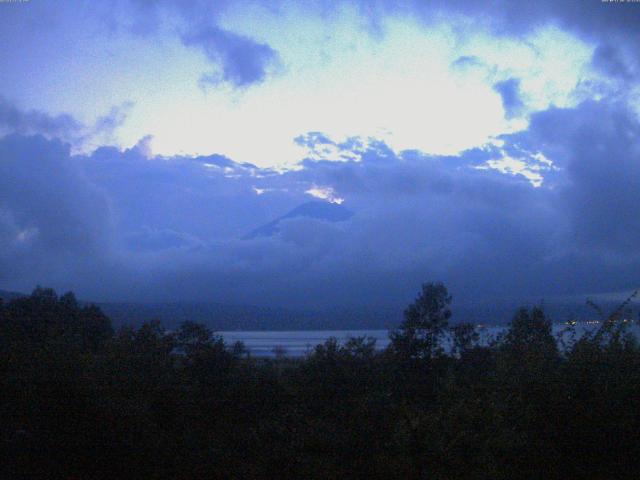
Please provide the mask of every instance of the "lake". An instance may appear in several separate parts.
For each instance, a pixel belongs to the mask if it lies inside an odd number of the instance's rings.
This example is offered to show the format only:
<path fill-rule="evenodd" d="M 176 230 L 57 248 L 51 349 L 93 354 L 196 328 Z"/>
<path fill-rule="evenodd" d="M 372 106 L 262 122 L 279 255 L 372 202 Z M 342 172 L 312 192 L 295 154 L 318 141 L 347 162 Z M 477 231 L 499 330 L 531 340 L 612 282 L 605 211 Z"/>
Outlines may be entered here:
<path fill-rule="evenodd" d="M 284 353 L 288 356 L 302 356 L 311 351 L 318 345 L 333 337 L 337 338 L 340 343 L 345 343 L 349 338 L 365 336 L 376 338 L 376 347 L 383 350 L 389 343 L 388 330 L 323 330 L 321 331 L 236 331 L 218 332 L 224 339 L 226 343 L 230 345 L 237 341 L 242 341 L 253 356 L 273 356 L 276 347 L 284 349 Z"/>
<path fill-rule="evenodd" d="M 333 336 L 341 343 L 346 342 L 349 338 L 366 336 L 376 339 L 376 349 L 383 350 L 389 343 L 388 330 L 314 330 L 312 331 L 224 331 L 218 332 L 229 346 L 238 341 L 242 341 L 253 356 L 260 357 L 269 357 L 274 356 L 274 349 L 281 349 L 285 355 L 293 357 L 303 356 L 310 352 L 318 345 L 323 343 Z M 485 343 L 505 331 L 506 327 L 502 326 L 477 327 L 481 342 Z M 580 334 L 584 332 L 597 329 L 599 324 L 583 322 L 576 326 L 576 333 Z M 559 335 L 567 328 L 567 324 L 554 324 L 553 329 L 554 335 Z M 442 346 L 446 349 L 449 343 L 447 338 Z M 638 335 L 638 327 L 634 326 L 633 331 Z"/>

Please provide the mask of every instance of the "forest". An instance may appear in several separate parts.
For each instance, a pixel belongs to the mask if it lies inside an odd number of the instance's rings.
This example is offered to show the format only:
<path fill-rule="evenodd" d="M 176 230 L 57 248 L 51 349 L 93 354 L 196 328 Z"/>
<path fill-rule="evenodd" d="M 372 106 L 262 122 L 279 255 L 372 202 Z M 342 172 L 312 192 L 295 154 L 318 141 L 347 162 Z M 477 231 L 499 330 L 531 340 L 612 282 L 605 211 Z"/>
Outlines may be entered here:
<path fill-rule="evenodd" d="M 570 324 L 561 340 L 552 334 L 552 323 L 541 306 L 516 310 L 504 334 L 484 344 L 471 324 L 450 324 L 453 300 L 443 284 L 425 282 L 414 302 L 405 309 L 403 322 L 390 332 L 390 347 L 379 351 L 371 338 L 354 338 L 343 344 L 332 338 L 302 358 L 253 358 L 241 344 L 228 345 L 206 326 L 188 320 L 169 332 L 159 321 L 116 329 L 100 308 L 80 303 L 71 292 L 60 296 L 50 289 L 38 288 L 29 296 L 0 302 L 0 477 L 12 479 L 166 479 L 614 479 L 637 478 L 640 453 L 640 347 L 625 313 L 629 300 L 610 314 L 604 314 L 599 329 L 579 336 Z M 445 334 L 453 337 L 452 349 L 441 346 Z"/>

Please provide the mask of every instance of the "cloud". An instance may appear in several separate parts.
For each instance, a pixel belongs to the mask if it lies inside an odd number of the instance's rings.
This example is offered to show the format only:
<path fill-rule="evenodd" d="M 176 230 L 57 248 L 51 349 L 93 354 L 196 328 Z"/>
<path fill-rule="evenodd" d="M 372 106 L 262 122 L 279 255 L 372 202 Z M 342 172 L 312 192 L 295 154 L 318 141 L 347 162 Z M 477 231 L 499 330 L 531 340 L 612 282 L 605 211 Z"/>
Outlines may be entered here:
<path fill-rule="evenodd" d="M 205 84 L 217 85 L 224 82 L 229 83 L 237 87 L 246 87 L 252 84 L 261 83 L 266 77 L 268 69 L 278 61 L 278 55 L 269 45 L 257 42 L 245 36 L 233 33 L 214 26 L 209 26 L 198 31 L 185 34 L 182 39 L 186 46 L 194 46 L 200 49 L 212 63 L 219 66 L 221 70 L 203 76 L 200 81 Z"/>
<path fill-rule="evenodd" d="M 8 134 L 32 135 L 37 134 L 52 139 L 58 139 L 70 144 L 77 149 L 83 149 L 89 144 L 96 144 L 100 142 L 112 142 L 115 131 L 125 123 L 134 104 L 128 101 L 111 108 L 107 114 L 99 116 L 92 127 L 84 124 L 68 113 L 53 115 L 37 110 L 24 110 L 0 95 L 0 133 Z"/>
<path fill-rule="evenodd" d="M 124 150 L 104 146 L 91 154 L 72 156 L 64 143 L 35 136 L 11 136 L 0 139 L 0 258 L 5 287 L 22 288 L 43 282 L 75 289 L 85 298 L 139 300 L 191 300 L 270 305 L 319 306 L 387 304 L 398 308 L 411 299 L 421 281 L 444 280 L 459 300 L 534 299 L 563 294 L 583 294 L 636 288 L 640 264 L 639 217 L 635 214 L 640 186 L 640 123 L 625 101 L 586 101 L 572 108 L 552 108 L 532 114 L 528 129 L 500 137 L 496 142 L 451 156 L 435 156 L 416 151 L 395 151 L 375 138 L 336 141 L 317 131 L 297 140 L 322 155 L 308 157 L 295 169 L 275 172 L 218 155 L 161 157 L 138 147 Z M 307 192 L 321 189 L 339 199 L 352 215 L 334 223 L 320 216 L 286 215 L 311 199 Z M 490 162 L 516 158 L 545 179 L 537 188 L 525 175 L 505 173 Z M 248 232 L 281 217 L 274 235 L 243 239 Z"/>
<path fill-rule="evenodd" d="M 222 1 L 211 2 L 198 0 L 177 2 L 166 0 L 130 0 L 121 5 L 122 15 L 108 16 L 108 22 L 118 28 L 124 27 L 128 31 L 141 36 L 162 35 L 177 35 L 184 45 L 201 51 L 213 67 L 214 71 L 201 75 L 200 82 L 203 86 L 227 84 L 235 88 L 245 88 L 263 82 L 271 70 L 276 69 L 280 61 L 278 53 L 268 44 L 234 32 L 220 26 L 220 17 L 234 2 Z M 257 4 L 261 2 L 251 2 Z"/>
<path fill-rule="evenodd" d="M 597 48 L 593 63 L 604 72 L 620 78 L 628 69 L 637 70 L 639 60 L 635 53 L 640 46 L 640 32 L 637 27 L 640 22 L 640 9 L 636 3 L 631 1 L 611 2 L 596 0 L 575 1 L 569 0 L 542 0 L 534 2 L 515 2 L 508 0 L 499 0 L 488 2 L 481 0 L 435 0 L 427 2 L 419 0 L 404 2 L 385 0 L 374 2 L 366 0 L 351 0 L 372 26 L 372 34 L 380 35 L 382 20 L 391 17 L 410 17 L 418 20 L 428 27 L 441 22 L 447 22 L 459 36 L 464 37 L 469 33 L 469 20 L 473 21 L 475 31 L 483 30 L 493 36 L 503 36 L 523 38 L 541 28 L 551 26 L 576 35 Z M 467 68 L 474 66 L 474 56 L 460 57 L 454 67 Z M 333 2 L 334 8 L 327 7 L 326 2 L 319 2 L 321 11 L 339 15 L 341 2 Z M 612 45 L 616 45 L 615 54 Z"/>
<path fill-rule="evenodd" d="M 93 131 L 94 135 L 102 136 L 107 142 L 112 141 L 114 132 L 125 123 L 131 112 L 134 106 L 134 102 L 128 101 L 116 106 L 113 106 L 107 114 L 98 117 L 93 127 Z"/>
<path fill-rule="evenodd" d="M 48 140 L 41 136 L 29 136 L 11 135 L 0 139 L 0 237 L 2 241 L 0 259 L 0 276 L 4 282 L 16 282 L 20 285 L 32 287 L 36 278 L 59 282 L 63 277 L 72 282 L 86 272 L 80 267 L 110 254 L 111 238 L 111 213 L 108 200 L 99 189 L 88 182 L 80 167 L 70 155 L 69 147 L 57 140 Z"/>
<path fill-rule="evenodd" d="M 631 80 L 633 75 L 629 66 L 619 49 L 610 44 L 602 44 L 595 49 L 592 60 L 594 67 L 608 76 L 625 80 Z"/>
<path fill-rule="evenodd" d="M 613 33 L 628 33 L 637 40 L 638 34 L 636 26 L 640 18 L 640 12 L 632 2 L 607 3 L 598 0 L 581 2 L 545 0 L 523 4 L 504 0 L 498 0 L 490 3 L 480 0 L 436 0 L 428 3 L 418 0 L 407 2 L 381 1 L 370 7 L 370 2 L 356 0 L 357 4 L 363 5 L 370 15 L 381 16 L 392 14 L 404 14 L 414 15 L 426 22 L 439 21 L 437 13 L 444 14 L 450 13 L 470 16 L 488 24 L 495 33 L 506 33 L 512 35 L 521 35 L 547 23 L 557 23 L 565 28 L 574 30 L 588 37 L 593 37 Z"/>
<path fill-rule="evenodd" d="M 551 109 L 534 115 L 525 141 L 541 146 L 544 151 L 558 159 L 558 165 L 564 169 L 566 175 L 556 180 L 558 195 L 562 198 L 559 206 L 566 214 L 574 236 L 574 241 L 585 247 L 594 249 L 602 255 L 608 254 L 619 258 L 640 255 L 640 244 L 632 233 L 640 228 L 640 220 L 635 213 L 640 187 L 640 165 L 637 160 L 640 149 L 640 125 L 636 114 L 624 103 L 615 103 L 588 101 L 573 109 Z"/>
<path fill-rule="evenodd" d="M 187 234 L 167 229 L 152 229 L 144 227 L 138 231 L 124 236 L 125 246 L 132 251 L 157 251 L 171 249 L 194 249 L 203 246 L 203 242 L 199 239 Z"/>
<path fill-rule="evenodd" d="M 0 127 L 6 131 L 24 134 L 29 134 L 38 133 L 52 137 L 56 137 L 68 140 L 76 138 L 82 133 L 84 126 L 69 114 L 61 114 L 56 116 L 52 116 L 46 113 L 35 110 L 26 111 L 22 110 L 5 98 L 0 95 Z"/>

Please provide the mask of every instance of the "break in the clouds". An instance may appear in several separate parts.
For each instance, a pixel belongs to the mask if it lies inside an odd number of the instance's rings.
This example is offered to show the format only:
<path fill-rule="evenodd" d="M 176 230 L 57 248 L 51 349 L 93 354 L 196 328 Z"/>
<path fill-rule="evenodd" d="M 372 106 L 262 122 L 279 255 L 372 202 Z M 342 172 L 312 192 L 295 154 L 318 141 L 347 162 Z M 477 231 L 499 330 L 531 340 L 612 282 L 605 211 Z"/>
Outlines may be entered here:
<path fill-rule="evenodd" d="M 520 89 L 520 83 L 518 79 L 514 78 L 510 78 L 499 82 L 494 85 L 495 90 L 500 94 L 502 100 L 502 104 L 505 112 L 505 116 L 509 119 L 517 116 L 524 110 L 524 104 L 520 96 L 519 87 Z"/>
<path fill-rule="evenodd" d="M 39 282 L 99 300 L 189 300 L 296 306 L 403 305 L 423 280 L 443 280 L 457 297 L 465 300 L 543 298 L 629 290 L 638 287 L 640 159 L 636 44 L 640 4 L 595 2 L 492 2 L 311 2 L 303 6 L 281 2 L 180 2 L 124 1 L 81 3 L 73 9 L 53 3 L 0 4 L 0 37 L 8 49 L 0 60 L 4 75 L 0 82 L 0 287 L 27 290 Z"/>

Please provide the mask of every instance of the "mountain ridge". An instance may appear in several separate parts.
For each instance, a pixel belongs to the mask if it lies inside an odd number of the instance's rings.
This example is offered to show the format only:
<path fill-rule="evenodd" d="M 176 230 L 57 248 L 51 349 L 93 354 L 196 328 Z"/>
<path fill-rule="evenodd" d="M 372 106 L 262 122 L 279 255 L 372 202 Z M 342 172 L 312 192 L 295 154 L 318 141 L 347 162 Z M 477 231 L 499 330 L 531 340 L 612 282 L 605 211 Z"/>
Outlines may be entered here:
<path fill-rule="evenodd" d="M 276 234 L 280 231 L 280 223 L 285 220 L 296 218 L 308 218 L 327 221 L 333 223 L 349 220 L 354 213 L 341 204 L 324 201 L 309 201 L 299 205 L 285 214 L 261 226 L 256 228 L 243 236 L 242 239 L 247 240 L 253 239 L 259 237 L 270 237 Z"/>

